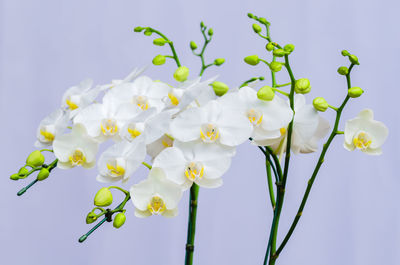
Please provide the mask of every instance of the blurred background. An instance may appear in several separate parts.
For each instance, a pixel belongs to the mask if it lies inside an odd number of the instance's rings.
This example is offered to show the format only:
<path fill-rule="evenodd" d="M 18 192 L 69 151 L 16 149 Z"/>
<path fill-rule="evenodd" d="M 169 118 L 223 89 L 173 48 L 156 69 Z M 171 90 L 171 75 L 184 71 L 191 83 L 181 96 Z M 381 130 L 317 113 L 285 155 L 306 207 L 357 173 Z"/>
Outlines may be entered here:
<path fill-rule="evenodd" d="M 0 191 L 0 243 L 1 263 L 9 265 L 32 264 L 109 264 L 170 265 L 183 264 L 187 225 L 188 192 L 181 200 L 179 217 L 168 219 L 156 216 L 145 219 L 134 218 L 132 203 L 127 204 L 127 223 L 117 231 L 107 222 L 81 245 L 77 239 L 93 226 L 85 224 L 85 216 L 92 208 L 93 196 L 102 185 L 95 180 L 96 169 L 88 170 L 78 168 L 68 171 L 56 169 L 49 179 L 38 184 L 20 198 L 15 193 L 31 180 L 13 182 L 9 178 L 24 162 L 27 155 L 33 151 L 37 125 L 49 113 L 60 106 L 63 91 L 87 77 L 92 77 L 97 85 L 107 83 L 112 79 L 122 79 L 135 67 L 149 66 L 146 74 L 153 78 L 173 83 L 172 75 L 176 67 L 171 60 L 161 67 L 151 66 L 151 60 L 156 54 L 169 52 L 167 47 L 152 46 L 152 38 L 132 31 L 135 26 L 151 26 L 165 33 L 175 44 L 182 63 L 190 68 L 193 79 L 199 70 L 200 61 L 190 53 L 189 42 L 194 39 L 200 46 L 203 40 L 199 28 L 200 20 L 214 29 L 214 37 L 205 54 L 208 63 L 219 57 L 227 58 L 222 67 L 209 68 L 203 76 L 210 77 L 219 74 L 219 80 L 233 87 L 254 76 L 266 76 L 265 84 L 270 84 L 270 75 L 262 64 L 253 68 L 242 61 L 246 55 L 258 54 L 262 58 L 269 59 L 265 49 L 265 42 L 253 33 L 247 11 L 266 18 L 271 22 L 272 38 L 281 44 L 293 43 L 296 47 L 291 56 L 291 62 L 296 78 L 308 77 L 313 88 L 307 98 L 310 103 L 315 96 L 323 96 L 333 105 L 339 105 L 346 94 L 345 78 L 335 72 L 340 65 L 348 65 L 348 60 L 339 54 L 343 48 L 358 56 L 361 64 L 352 73 L 353 85 L 364 88 L 364 96 L 350 102 L 344 112 L 340 128 L 344 129 L 344 120 L 352 118 L 363 108 L 374 109 L 376 119 L 385 122 L 390 131 L 382 156 L 372 157 L 356 151 L 351 153 L 343 149 L 343 136 L 335 139 L 315 183 L 305 210 L 296 231 L 279 258 L 277 264 L 335 265 L 400 265 L 400 197 L 399 193 L 400 181 L 398 172 L 400 143 L 399 138 L 398 82 L 399 70 L 399 4 L 395 1 L 338 0 L 334 1 L 305 0 L 269 1 L 187 1 L 179 0 L 167 1 L 89 0 L 85 1 L 19 0 L 0 0 L 0 136 L 2 140 Z M 263 158 L 258 149 L 246 143 L 240 146 L 221 189 L 200 189 L 194 265 L 225 265 L 262 264 L 267 243 L 272 212 L 268 199 Z M 282 239 L 295 215 L 318 154 L 293 156 L 279 232 L 278 243 Z M 147 169 L 143 167 L 131 180 L 137 182 L 146 177 Z M 284 74 L 279 74 L 279 83 L 286 83 L 290 79 Z M 333 122 L 333 112 L 322 115 Z"/>

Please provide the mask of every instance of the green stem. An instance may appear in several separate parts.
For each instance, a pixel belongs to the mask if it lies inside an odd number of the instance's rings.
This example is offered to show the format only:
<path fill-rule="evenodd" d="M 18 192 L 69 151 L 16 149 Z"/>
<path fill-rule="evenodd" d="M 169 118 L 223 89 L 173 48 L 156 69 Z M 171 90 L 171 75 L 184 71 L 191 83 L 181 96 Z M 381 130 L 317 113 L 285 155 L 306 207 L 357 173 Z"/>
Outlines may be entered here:
<path fill-rule="evenodd" d="M 40 180 L 36 179 L 30 183 L 25 187 L 20 190 L 17 194 L 17 196 L 21 196 L 22 195 L 31 187 L 39 181 Z"/>
<path fill-rule="evenodd" d="M 269 197 L 270 197 L 271 204 L 273 211 L 275 208 L 276 203 L 275 201 L 275 197 L 273 185 L 272 180 L 271 169 L 271 165 L 267 158 L 266 159 L 266 167 L 268 182 Z"/>
<path fill-rule="evenodd" d="M 275 72 L 271 70 L 272 84 L 272 86 L 273 88 L 278 87 L 276 83 L 276 81 Z M 274 55 L 272 61 L 273 62 L 277 61 L 276 60 L 276 58 Z M 269 26 L 267 26 L 267 33 L 269 36 Z"/>
<path fill-rule="evenodd" d="M 194 242 L 195 238 L 196 223 L 197 211 L 198 200 L 199 186 L 196 184 L 194 182 L 190 190 L 189 208 L 188 227 L 187 241 L 186 246 L 185 265 L 192 265 L 193 263 Z"/>
<path fill-rule="evenodd" d="M 280 85 L 276 85 L 276 87 L 284 87 L 292 84 L 291 83 L 291 82 L 283 84 Z"/>
<path fill-rule="evenodd" d="M 173 42 L 169 40 L 166 36 L 157 30 L 150 27 L 148 28 L 153 32 L 157 34 L 161 37 L 166 40 L 173 54 L 173 57 L 178 67 L 182 66 L 181 65 L 179 59 L 175 50 Z"/>
<path fill-rule="evenodd" d="M 201 31 L 204 38 L 204 43 L 201 51 L 200 54 L 193 53 L 201 58 L 201 60 L 202 66 L 200 71 L 199 76 L 203 76 L 202 75 L 206 69 L 212 65 L 214 64 L 205 65 L 204 54 L 206 48 L 209 43 L 210 41 L 211 43 L 211 37 L 208 39 L 205 32 L 207 28 L 206 27 L 202 28 L 201 26 Z"/>

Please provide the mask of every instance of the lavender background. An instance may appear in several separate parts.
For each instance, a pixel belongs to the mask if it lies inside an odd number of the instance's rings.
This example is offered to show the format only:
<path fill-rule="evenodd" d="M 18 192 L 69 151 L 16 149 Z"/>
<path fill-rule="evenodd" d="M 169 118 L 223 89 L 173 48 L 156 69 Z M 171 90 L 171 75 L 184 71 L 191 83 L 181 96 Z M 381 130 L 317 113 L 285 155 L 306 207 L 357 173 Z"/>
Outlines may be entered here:
<path fill-rule="evenodd" d="M 342 136 L 335 140 L 317 179 L 308 204 L 296 231 L 279 259 L 278 264 L 328 265 L 332 264 L 353 265 L 400 264 L 400 206 L 398 166 L 399 162 L 398 87 L 399 32 L 398 3 L 390 0 L 378 1 L 352 0 L 320 1 L 316 0 L 290 1 L 121 1 L 104 1 L 0 0 L 0 82 L 1 144 L 0 215 L 0 242 L 1 264 L 56 264 L 60 265 L 83 264 L 183 264 L 187 221 L 187 192 L 180 205 L 180 215 L 173 219 L 157 218 L 139 219 L 134 217 L 132 204 L 128 204 L 127 223 L 118 230 L 106 223 L 82 245 L 76 240 L 91 227 L 85 224 L 86 213 L 91 209 L 94 194 L 102 185 L 95 181 L 96 170 L 75 169 L 68 171 L 58 170 L 48 179 L 19 198 L 15 194 L 27 181 L 12 182 L 8 177 L 23 164 L 27 154 L 33 150 L 36 129 L 41 119 L 58 106 L 65 89 L 91 76 L 97 84 L 124 77 L 133 67 L 148 65 L 157 53 L 167 53 L 167 48 L 153 46 L 149 37 L 133 33 L 133 26 L 153 26 L 165 33 L 175 42 L 182 62 L 192 69 L 192 78 L 198 72 L 199 60 L 190 54 L 189 40 L 202 41 L 198 26 L 201 20 L 214 28 L 215 36 L 205 55 L 208 61 L 224 56 L 228 60 L 223 67 L 207 70 L 206 77 L 219 73 L 220 79 L 233 87 L 252 76 L 263 75 L 269 77 L 262 66 L 250 67 L 242 62 L 243 57 L 256 53 L 265 57 L 264 42 L 253 33 L 246 13 L 250 11 L 268 18 L 272 23 L 272 38 L 280 43 L 294 43 L 297 47 L 291 59 L 296 78 L 309 77 L 314 88 L 308 97 L 309 102 L 316 96 L 325 96 L 331 104 L 339 105 L 345 93 L 345 81 L 335 70 L 348 61 L 339 54 L 344 47 L 360 58 L 361 66 L 354 69 L 353 85 L 362 87 L 366 93 L 359 99 L 353 100 L 343 114 L 345 120 L 367 107 L 374 109 L 376 118 L 386 123 L 391 131 L 382 156 L 373 157 L 357 152 L 350 153 L 342 148 Z M 267 195 L 263 159 L 255 147 L 243 143 L 224 178 L 225 184 L 217 190 L 200 190 L 195 256 L 195 264 L 203 265 L 226 264 L 262 264 L 272 214 Z M 279 233 L 279 241 L 286 232 L 294 216 L 315 163 L 317 154 L 293 157 Z M 174 65 L 171 61 L 162 67 L 151 66 L 146 73 L 151 77 L 171 82 Z M 136 182 L 145 177 L 146 168 L 132 178 Z M 282 83 L 289 79 L 283 74 L 278 77 Z M 333 120 L 332 112 L 323 116 Z"/>

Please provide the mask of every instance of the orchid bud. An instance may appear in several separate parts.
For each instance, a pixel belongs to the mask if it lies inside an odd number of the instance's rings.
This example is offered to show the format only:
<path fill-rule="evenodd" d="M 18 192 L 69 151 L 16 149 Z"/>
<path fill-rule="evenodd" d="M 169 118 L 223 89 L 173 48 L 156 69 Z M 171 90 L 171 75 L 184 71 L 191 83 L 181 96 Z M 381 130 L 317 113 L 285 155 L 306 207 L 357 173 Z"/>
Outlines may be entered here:
<path fill-rule="evenodd" d="M 259 22 L 266 25 L 270 23 L 265 19 L 267 18 L 261 17 L 258 19 Z"/>
<path fill-rule="evenodd" d="M 89 224 L 90 224 L 96 221 L 98 217 L 97 216 L 94 212 L 89 212 L 86 217 L 86 223 Z"/>
<path fill-rule="evenodd" d="M 214 91 L 217 96 L 221 96 L 225 94 L 229 89 L 228 85 L 227 85 L 224 83 L 219 81 L 215 81 L 210 85 L 212 86 Z"/>
<path fill-rule="evenodd" d="M 163 46 L 168 42 L 163 38 L 158 38 L 153 40 L 153 44 L 159 46 Z"/>
<path fill-rule="evenodd" d="M 326 100 L 322 97 L 316 97 L 313 101 L 313 105 L 316 110 L 318 111 L 325 112 L 329 106 Z"/>
<path fill-rule="evenodd" d="M 284 51 L 289 52 L 289 53 L 293 52 L 293 51 L 295 47 L 293 44 L 288 44 L 284 46 Z"/>
<path fill-rule="evenodd" d="M 347 67 L 343 66 L 342 66 L 338 68 L 337 72 L 341 75 L 347 75 L 349 73 L 349 69 Z"/>
<path fill-rule="evenodd" d="M 244 61 L 248 64 L 254 66 L 258 64 L 260 60 L 259 59 L 257 55 L 251 55 L 246 57 L 245 56 Z"/>
<path fill-rule="evenodd" d="M 94 200 L 94 205 L 95 205 L 99 207 L 103 207 L 111 205 L 113 201 L 113 197 L 111 192 L 108 188 L 104 187 L 105 188 L 101 188 L 96 194 Z"/>
<path fill-rule="evenodd" d="M 113 226 L 118 229 L 119 228 L 125 223 L 126 219 L 126 217 L 124 213 L 118 213 L 115 217 L 113 222 Z"/>
<path fill-rule="evenodd" d="M 158 55 L 154 57 L 152 61 L 153 64 L 156 65 L 163 65 L 166 61 L 166 57 L 162 55 Z"/>
<path fill-rule="evenodd" d="M 148 28 L 146 28 L 144 32 L 144 35 L 149 36 L 151 36 L 153 32 Z"/>
<path fill-rule="evenodd" d="M 310 92 L 311 88 L 310 81 L 306 78 L 303 78 L 296 80 L 294 89 L 296 93 L 301 94 L 306 94 Z"/>
<path fill-rule="evenodd" d="M 191 40 L 190 45 L 191 50 L 193 50 L 197 49 L 197 45 L 193 40 L 192 42 Z"/>
<path fill-rule="evenodd" d="M 349 54 L 349 59 L 351 63 L 358 65 L 359 65 L 359 62 L 357 56 L 356 56 L 352 54 L 350 56 Z"/>
<path fill-rule="evenodd" d="M 262 29 L 261 26 L 255 23 L 252 25 L 252 27 L 254 32 L 257 33 L 261 32 Z"/>
<path fill-rule="evenodd" d="M 134 32 L 140 32 L 144 30 L 144 28 L 142 27 L 138 27 L 140 26 L 134 28 Z"/>
<path fill-rule="evenodd" d="M 282 68 L 282 63 L 274 61 L 270 63 L 269 67 L 272 72 L 279 72 Z"/>
<path fill-rule="evenodd" d="M 274 99 L 275 93 L 272 87 L 268 86 L 264 86 L 258 90 L 257 95 L 258 99 L 266 101 L 270 101 Z"/>
<path fill-rule="evenodd" d="M 247 16 L 250 18 L 254 18 L 254 15 L 252 13 L 248 13 Z"/>
<path fill-rule="evenodd" d="M 223 58 L 218 58 L 214 60 L 214 64 L 217 66 L 218 66 L 222 65 L 225 61 L 225 59 Z"/>
<path fill-rule="evenodd" d="M 176 69 L 178 70 L 175 71 L 173 76 L 175 80 L 177 80 L 179 82 L 183 82 L 188 79 L 187 78 L 189 74 L 189 69 L 187 67 L 183 66 L 180 67 Z"/>
<path fill-rule="evenodd" d="M 282 57 L 286 55 L 286 52 L 282 49 L 277 49 L 273 51 L 273 55 L 277 57 Z"/>
<path fill-rule="evenodd" d="M 31 153 L 26 160 L 26 164 L 33 167 L 38 167 L 42 165 L 44 163 L 45 159 L 45 158 L 42 153 L 38 150 L 36 150 Z"/>
<path fill-rule="evenodd" d="M 350 87 L 352 88 L 348 89 L 348 96 L 352 98 L 356 98 L 361 96 L 362 95 L 364 91 L 359 87 Z"/>
<path fill-rule="evenodd" d="M 29 172 L 29 170 L 25 167 L 21 167 L 18 172 L 18 175 L 21 176 L 26 176 Z"/>
<path fill-rule="evenodd" d="M 275 46 L 274 46 L 272 42 L 269 42 L 266 46 L 266 50 L 271 51 L 273 50 Z"/>
<path fill-rule="evenodd" d="M 48 177 L 50 173 L 48 169 L 46 168 L 42 168 L 39 172 L 37 176 L 37 180 L 41 181 L 47 178 L 48 178 Z"/>
<path fill-rule="evenodd" d="M 205 26 L 204 22 L 201 21 L 200 26 L 202 28 L 206 27 Z"/>
<path fill-rule="evenodd" d="M 14 175 L 13 173 L 10 177 L 11 180 L 19 180 L 20 179 L 18 174 L 16 172 Z"/>
<path fill-rule="evenodd" d="M 341 52 L 342 56 L 348 56 L 351 54 L 346 50 L 342 50 Z"/>
<path fill-rule="evenodd" d="M 211 36 L 213 35 L 213 30 L 211 27 L 208 31 L 208 35 Z"/>

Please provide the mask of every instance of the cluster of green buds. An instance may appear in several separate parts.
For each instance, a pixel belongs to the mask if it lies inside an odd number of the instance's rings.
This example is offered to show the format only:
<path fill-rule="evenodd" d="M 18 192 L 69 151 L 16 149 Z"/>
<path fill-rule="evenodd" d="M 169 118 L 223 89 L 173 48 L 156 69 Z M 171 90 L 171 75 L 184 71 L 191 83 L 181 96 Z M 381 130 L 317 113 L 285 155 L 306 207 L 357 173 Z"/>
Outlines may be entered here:
<path fill-rule="evenodd" d="M 45 157 L 43 154 L 44 151 L 52 152 L 52 150 L 44 149 L 42 150 L 36 150 L 30 153 L 26 160 L 25 165 L 21 167 L 17 173 L 10 175 L 10 179 L 15 181 L 26 178 L 35 172 L 39 172 L 38 173 L 35 180 L 25 187 L 18 192 L 17 195 L 20 196 L 23 194 L 32 186 L 37 182 L 47 179 L 51 172 L 57 165 L 58 160 L 57 159 L 53 161 L 49 164 L 45 164 Z"/>

